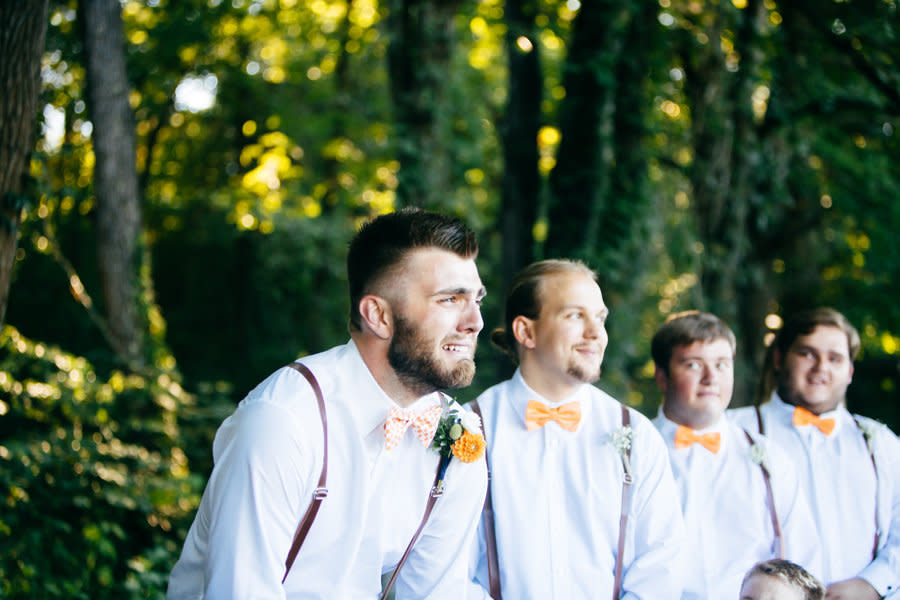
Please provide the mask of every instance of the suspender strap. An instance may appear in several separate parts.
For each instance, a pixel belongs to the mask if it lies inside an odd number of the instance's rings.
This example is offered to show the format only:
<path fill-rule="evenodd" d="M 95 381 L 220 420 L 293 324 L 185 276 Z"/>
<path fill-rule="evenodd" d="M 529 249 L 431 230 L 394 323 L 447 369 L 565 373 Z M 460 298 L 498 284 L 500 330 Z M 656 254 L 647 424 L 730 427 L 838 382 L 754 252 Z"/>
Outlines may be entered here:
<path fill-rule="evenodd" d="M 326 480 L 327 472 L 328 445 L 327 440 L 327 416 L 321 389 L 315 377 L 307 367 L 301 363 L 293 362 L 289 366 L 304 375 L 312 387 L 317 401 L 323 429 L 323 463 L 317 487 L 313 492 L 312 499 L 295 532 L 291 547 L 285 562 L 285 573 L 281 584 L 283 584 L 315 518 L 322 500 L 327 496 Z"/>
<path fill-rule="evenodd" d="M 396 581 L 402 568 L 424 528 L 438 497 L 442 495 L 443 478 L 450 459 L 446 457 L 442 456 L 439 463 L 435 477 L 434 483 L 431 489 L 422 520 L 390 578 L 381 595 L 381 600 L 385 600 L 388 596 Z"/>
<path fill-rule="evenodd" d="M 767 501 L 774 533 L 774 538 L 773 547 L 778 550 L 776 558 L 785 558 L 785 543 L 782 529 L 775 505 L 774 496 L 771 483 L 771 478 L 768 470 L 764 464 L 759 464 L 761 469 L 766 489 Z M 745 435 L 751 447 L 756 444 L 749 432 L 744 430 Z"/>
<path fill-rule="evenodd" d="M 876 490 L 875 497 L 875 533 L 873 549 L 872 553 L 873 559 L 876 557 L 880 540 L 880 527 L 878 509 L 879 487 L 879 482 L 878 469 L 873 449 L 868 435 L 860 422 L 854 414 L 853 419 L 858 428 L 862 433 L 867 447 L 875 473 Z"/>
<path fill-rule="evenodd" d="M 628 514 L 630 507 L 631 491 L 633 480 L 627 468 L 623 479 L 621 509 L 616 559 L 614 575 L 614 581 L 613 600 L 618 600 L 621 591 L 622 583 L 622 575 L 624 559 L 626 528 Z M 628 408 L 624 405 L 621 405 L 623 427 L 630 426 L 630 414 Z M 623 467 L 626 457 L 630 462 L 631 452 L 630 445 L 623 458 Z"/>
<path fill-rule="evenodd" d="M 485 456 L 488 472 L 488 483 L 483 512 L 483 521 L 485 533 L 487 566 L 490 596 L 494 600 L 502 600 L 501 588 L 499 572 L 499 565 L 491 491 L 491 477 L 489 453 L 485 452 Z M 481 410 L 477 401 L 472 401 L 471 406 L 482 422 L 482 430 L 486 431 Z"/>

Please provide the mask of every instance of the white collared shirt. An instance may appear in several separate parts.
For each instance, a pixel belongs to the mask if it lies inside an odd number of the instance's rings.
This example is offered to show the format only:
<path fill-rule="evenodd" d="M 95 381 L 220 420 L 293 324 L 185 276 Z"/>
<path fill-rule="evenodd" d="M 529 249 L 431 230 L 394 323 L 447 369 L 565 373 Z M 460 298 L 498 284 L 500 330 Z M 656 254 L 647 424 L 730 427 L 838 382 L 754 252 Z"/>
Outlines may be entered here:
<path fill-rule="evenodd" d="M 697 443 L 685 448 L 675 448 L 674 440 L 678 425 L 667 418 L 661 409 L 653 424 L 658 428 L 669 451 L 673 473 L 679 492 L 684 515 L 688 556 L 684 600 L 729 599 L 738 598 L 744 574 L 757 562 L 778 556 L 764 476 L 760 466 L 751 456 L 751 445 L 742 429 L 722 418 L 710 428 L 699 430 L 697 434 L 720 433 L 721 445 L 716 454 Z M 799 564 L 816 576 L 821 572 L 821 552 L 808 502 L 799 487 L 793 462 L 780 448 L 755 434 L 754 441 L 764 452 L 769 471 L 773 495 L 785 542 L 785 558 Z"/>
<path fill-rule="evenodd" d="M 855 577 L 866 579 L 882 596 L 895 595 L 900 598 L 900 440 L 886 427 L 863 417 L 856 417 L 866 426 L 878 431 L 872 440 L 878 469 L 876 503 L 876 475 L 865 440 L 852 415 L 841 405 L 835 410 L 819 417 L 835 419 L 835 429 L 827 437 L 813 425 L 793 426 L 794 406 L 786 404 L 774 393 L 770 401 L 760 406 L 766 434 L 795 459 L 801 486 L 808 494 L 817 528 L 822 538 L 824 559 L 823 580 L 827 584 Z M 746 428 L 757 431 L 757 417 L 753 407 L 744 407 L 728 411 L 729 417 Z M 878 522 L 881 528 L 877 557 L 872 560 L 876 526 L 876 509 Z"/>
<path fill-rule="evenodd" d="M 393 403 L 377 384 L 352 342 L 301 360 L 317 377 L 325 400 L 328 422 L 328 493 L 283 586 L 285 562 L 297 525 L 307 508 L 322 467 L 322 425 L 312 388 L 303 376 L 291 368 L 281 368 L 255 388 L 218 429 L 213 448 L 215 465 L 181 556 L 169 579 L 168 600 L 209 599 L 374 599 L 381 594 L 381 576 L 395 567 L 421 520 L 439 459 L 435 451 L 424 448 L 410 428 L 396 448 L 385 451 L 382 425 Z M 484 460 L 468 464 L 452 459 L 445 480 L 445 490 L 396 582 L 396 599 L 458 599 L 467 584 L 467 559 L 487 485 Z M 440 394 L 434 393 L 419 399 L 412 407 L 421 408 L 442 402 Z"/>
<path fill-rule="evenodd" d="M 483 414 L 488 448 L 501 584 L 504 598 L 517 599 L 565 600 L 612 597 L 624 474 L 622 459 L 609 438 L 621 425 L 621 404 L 594 386 L 584 385 L 565 402 L 579 401 L 583 415 L 577 430 L 570 433 L 553 422 L 529 432 L 524 423 L 527 402 L 532 398 L 553 407 L 564 403 L 549 403 L 528 387 L 518 371 L 512 378 L 485 391 L 478 399 Z M 632 410 L 630 414 L 634 437 L 631 460 L 634 475 L 624 557 L 622 599 L 664 600 L 680 598 L 682 582 L 681 562 L 683 523 L 663 440 L 646 417 Z M 475 582 L 468 598 L 486 598 L 488 586 L 483 531 L 480 527 L 471 568 Z"/>

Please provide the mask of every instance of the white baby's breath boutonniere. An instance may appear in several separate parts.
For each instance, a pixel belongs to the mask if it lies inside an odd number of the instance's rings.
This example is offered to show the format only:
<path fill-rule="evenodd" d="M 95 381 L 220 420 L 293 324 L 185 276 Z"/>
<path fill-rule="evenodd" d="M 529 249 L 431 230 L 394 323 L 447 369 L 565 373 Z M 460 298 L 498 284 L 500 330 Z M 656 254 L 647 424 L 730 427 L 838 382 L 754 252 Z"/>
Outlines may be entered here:
<path fill-rule="evenodd" d="M 857 424 L 862 433 L 862 434 L 871 454 L 873 451 L 873 444 L 874 440 L 880 431 L 882 427 L 880 423 L 867 421 L 860 419 L 856 419 Z"/>
<path fill-rule="evenodd" d="M 754 442 L 750 447 L 750 457 L 753 463 L 760 466 L 768 471 L 768 459 L 765 446 L 758 442 Z"/>
<path fill-rule="evenodd" d="M 634 436 L 634 432 L 630 425 L 625 425 L 613 431 L 610 435 L 610 442 L 616 449 L 621 458 L 625 472 L 627 482 L 633 479 L 629 456 L 629 451 L 632 447 Z"/>

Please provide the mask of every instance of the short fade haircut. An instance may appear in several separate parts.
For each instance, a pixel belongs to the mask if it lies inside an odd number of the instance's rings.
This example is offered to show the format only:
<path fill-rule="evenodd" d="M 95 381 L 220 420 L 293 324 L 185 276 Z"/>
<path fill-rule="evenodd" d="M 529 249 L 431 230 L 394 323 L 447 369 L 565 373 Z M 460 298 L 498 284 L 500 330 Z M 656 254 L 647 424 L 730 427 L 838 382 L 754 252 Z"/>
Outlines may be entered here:
<path fill-rule="evenodd" d="M 805 600 L 824 600 L 825 590 L 824 585 L 801 566 L 785 559 L 770 559 L 756 564 L 747 572 L 742 582 L 742 588 L 751 577 L 758 575 L 773 577 L 802 592 Z"/>
<path fill-rule="evenodd" d="M 347 261 L 347 268 L 350 300 L 349 321 L 351 330 L 361 330 L 361 317 L 359 311 L 359 304 L 362 298 L 369 293 L 377 282 L 401 263 L 412 250 L 423 248 L 434 248 L 449 251 L 463 258 L 476 258 L 479 250 L 475 234 L 459 219 L 442 215 L 415 207 L 410 207 L 376 217 L 363 225 L 350 243 Z"/>
<path fill-rule="evenodd" d="M 736 338 L 732 330 L 717 316 L 709 313 L 692 310 L 671 314 L 658 329 L 651 340 L 651 354 L 655 365 L 665 373 L 669 374 L 669 365 L 674 349 L 681 346 L 687 346 L 699 341 L 707 344 L 722 338 L 729 343 L 733 357 L 736 352 Z"/>
<path fill-rule="evenodd" d="M 518 344 L 512 331 L 512 322 L 520 315 L 533 320 L 538 318 L 543 304 L 542 294 L 544 281 L 553 276 L 569 274 L 582 274 L 597 282 L 597 273 L 581 261 L 568 259 L 547 259 L 530 264 L 518 272 L 514 278 L 506 297 L 503 326 L 493 329 L 490 338 L 492 343 L 518 364 Z"/>
<path fill-rule="evenodd" d="M 774 352 L 779 352 L 782 361 L 793 344 L 799 337 L 811 334 L 817 327 L 822 326 L 834 327 L 843 331 L 847 339 L 849 357 L 851 362 L 855 361 L 860 349 L 860 338 L 857 330 L 841 312 L 829 307 L 819 307 L 795 313 L 786 318 L 781 328 L 776 334 L 766 354 L 763 367 L 763 372 L 757 392 L 756 405 L 767 401 L 778 384 L 778 377 L 775 371 Z"/>

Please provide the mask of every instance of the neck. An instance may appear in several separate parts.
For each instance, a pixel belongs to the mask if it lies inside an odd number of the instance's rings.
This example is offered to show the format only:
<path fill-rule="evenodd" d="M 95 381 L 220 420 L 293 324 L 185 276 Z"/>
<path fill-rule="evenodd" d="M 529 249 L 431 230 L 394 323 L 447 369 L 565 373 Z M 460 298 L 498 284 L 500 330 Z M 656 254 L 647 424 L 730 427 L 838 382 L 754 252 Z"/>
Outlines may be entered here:
<path fill-rule="evenodd" d="M 405 408 L 411 405 L 423 396 L 436 390 L 424 390 L 410 386 L 401 379 L 390 364 L 387 357 L 389 341 L 361 332 L 352 332 L 351 336 L 366 366 L 381 389 L 399 406 Z"/>

